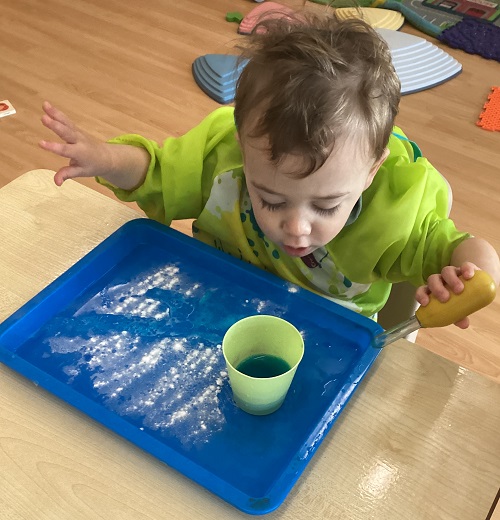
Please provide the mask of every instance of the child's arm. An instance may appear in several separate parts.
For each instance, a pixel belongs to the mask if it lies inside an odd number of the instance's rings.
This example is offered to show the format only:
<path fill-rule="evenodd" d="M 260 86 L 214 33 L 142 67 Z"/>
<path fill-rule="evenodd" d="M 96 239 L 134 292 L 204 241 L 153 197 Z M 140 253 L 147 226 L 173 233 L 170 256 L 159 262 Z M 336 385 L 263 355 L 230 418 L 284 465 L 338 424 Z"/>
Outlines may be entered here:
<path fill-rule="evenodd" d="M 42 117 L 42 123 L 64 141 L 63 143 L 42 140 L 39 144 L 43 149 L 70 160 L 69 165 L 58 170 L 54 177 L 55 183 L 59 186 L 67 179 L 81 177 L 89 177 L 100 176 L 115 186 L 130 191 L 143 183 L 150 161 L 150 155 L 144 148 L 132 146 L 106 143 L 100 141 L 82 131 L 63 113 L 45 101 L 42 108 L 45 113 Z"/>
<path fill-rule="evenodd" d="M 469 279 L 473 277 L 475 270 L 480 269 L 484 270 L 492 276 L 497 286 L 500 284 L 500 261 L 498 255 L 493 247 L 486 240 L 475 238 L 469 238 L 458 245 L 453 252 L 451 260 L 451 265 L 444 267 L 441 273 L 430 275 L 427 281 L 427 285 L 419 287 L 416 294 L 417 301 L 422 305 L 427 305 L 429 301 L 429 294 L 433 294 L 442 302 L 446 302 L 449 297 L 449 288 L 457 295 L 463 290 L 464 286 L 459 276 Z M 461 328 L 467 328 L 469 325 L 469 319 L 465 318 L 455 324 Z"/>

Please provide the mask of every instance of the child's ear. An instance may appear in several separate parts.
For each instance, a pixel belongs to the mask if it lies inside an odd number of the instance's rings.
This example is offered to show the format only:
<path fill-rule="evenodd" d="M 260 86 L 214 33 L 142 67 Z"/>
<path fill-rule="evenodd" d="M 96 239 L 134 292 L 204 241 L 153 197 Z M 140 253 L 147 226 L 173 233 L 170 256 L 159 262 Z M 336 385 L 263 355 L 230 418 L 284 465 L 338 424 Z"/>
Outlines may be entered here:
<path fill-rule="evenodd" d="M 388 148 L 385 148 L 380 158 L 376 160 L 371 169 L 368 176 L 365 184 L 364 189 L 365 190 L 370 186 L 375 176 L 383 162 L 386 160 L 389 154 L 390 153 Z"/>

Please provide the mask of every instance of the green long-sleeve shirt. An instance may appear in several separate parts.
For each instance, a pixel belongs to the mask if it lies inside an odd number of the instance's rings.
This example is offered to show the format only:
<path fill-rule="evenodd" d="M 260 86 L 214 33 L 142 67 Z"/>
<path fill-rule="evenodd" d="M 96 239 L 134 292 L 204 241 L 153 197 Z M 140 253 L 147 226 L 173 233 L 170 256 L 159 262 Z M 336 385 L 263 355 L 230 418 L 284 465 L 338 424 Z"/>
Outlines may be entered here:
<path fill-rule="evenodd" d="M 449 263 L 454 248 L 469 235 L 457 231 L 453 222 L 447 218 L 449 196 L 446 181 L 425 158 L 415 157 L 414 148 L 397 127 L 388 144 L 390 153 L 357 206 L 358 212 L 332 241 L 304 259 L 288 256 L 263 234 L 254 218 L 246 184 L 240 147 L 235 137 L 236 132 L 232 108 L 224 107 L 215 111 L 183 137 L 166 139 L 162 146 L 139 135 L 127 135 L 116 138 L 112 142 L 144 147 L 152 156 L 144 184 L 132 191 L 125 191 L 98 180 L 112 189 L 118 198 L 125 201 L 136 201 L 150 218 L 169 225 L 172 220 L 194 218 L 193 236 L 208 244 L 368 316 L 375 314 L 385 304 L 392 283 L 407 280 L 417 286 L 424 283 L 429 275 L 438 272 Z"/>

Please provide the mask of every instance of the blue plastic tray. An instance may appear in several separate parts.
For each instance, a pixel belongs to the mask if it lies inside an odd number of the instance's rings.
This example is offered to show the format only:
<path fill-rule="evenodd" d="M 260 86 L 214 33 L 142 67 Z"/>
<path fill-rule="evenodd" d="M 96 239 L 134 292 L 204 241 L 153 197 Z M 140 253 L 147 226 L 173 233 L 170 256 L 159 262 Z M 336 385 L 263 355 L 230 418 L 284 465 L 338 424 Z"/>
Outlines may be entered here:
<path fill-rule="evenodd" d="M 376 323 L 153 221 L 140 219 L 127 223 L 3 323 L 0 327 L 0 361 L 32 380 L 238 508 L 250 514 L 264 514 L 279 507 L 379 352 L 369 342 L 382 329 Z M 277 315 L 290 321 L 304 334 L 305 353 L 283 406 L 272 415 L 259 417 L 242 412 L 233 403 L 221 349 L 222 336 L 229 326 L 241 318 L 258 313 Z"/>

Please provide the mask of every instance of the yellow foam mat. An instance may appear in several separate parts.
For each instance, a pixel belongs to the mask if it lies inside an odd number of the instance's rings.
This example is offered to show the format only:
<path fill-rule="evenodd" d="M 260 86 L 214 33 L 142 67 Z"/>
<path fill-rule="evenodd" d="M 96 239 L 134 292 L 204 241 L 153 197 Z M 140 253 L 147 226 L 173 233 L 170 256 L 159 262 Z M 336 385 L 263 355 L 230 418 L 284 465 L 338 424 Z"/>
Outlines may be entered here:
<path fill-rule="evenodd" d="M 390 10 L 373 8 L 354 8 L 349 7 L 345 8 L 339 8 L 335 10 L 340 19 L 355 18 L 361 18 L 373 27 L 376 28 L 382 28 L 394 30 L 398 30 L 404 23 L 404 16 L 399 12 Z"/>

